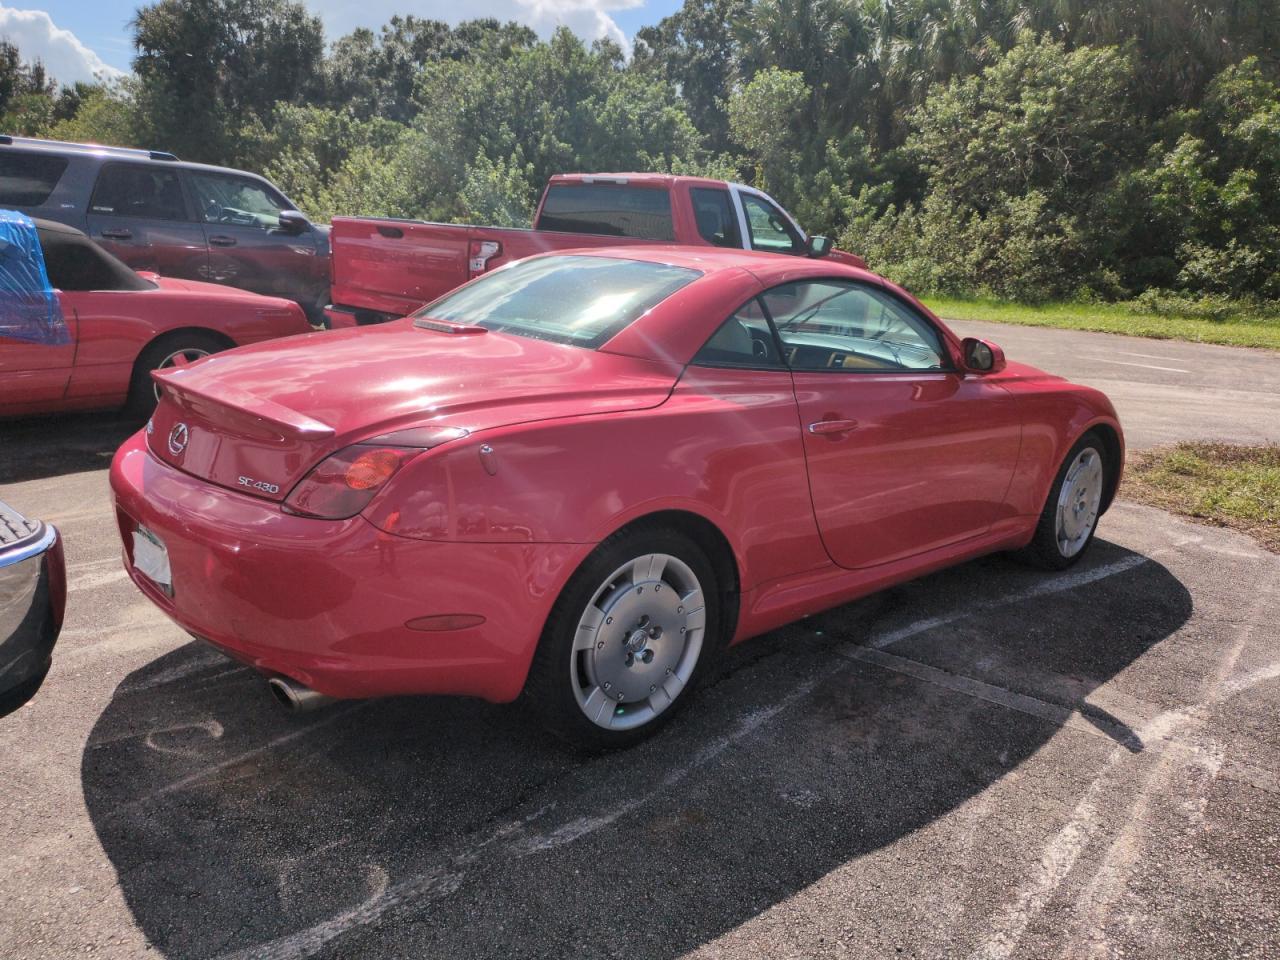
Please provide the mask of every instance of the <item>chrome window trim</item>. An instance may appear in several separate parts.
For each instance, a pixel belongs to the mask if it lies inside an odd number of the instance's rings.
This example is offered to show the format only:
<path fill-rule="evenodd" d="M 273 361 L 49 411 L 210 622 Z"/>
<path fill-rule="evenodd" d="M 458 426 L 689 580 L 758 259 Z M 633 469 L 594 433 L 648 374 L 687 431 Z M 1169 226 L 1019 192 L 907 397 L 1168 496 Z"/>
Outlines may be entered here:
<path fill-rule="evenodd" d="M 789 210 L 765 192 L 742 184 L 730 183 L 729 187 L 735 199 L 735 207 L 737 208 L 742 234 L 743 249 L 756 249 L 751 246 L 751 238 L 744 207 L 740 195 L 748 194 L 764 200 L 773 205 L 782 214 L 798 233 L 802 241 L 807 244 L 808 236 L 806 232 L 792 216 Z"/>

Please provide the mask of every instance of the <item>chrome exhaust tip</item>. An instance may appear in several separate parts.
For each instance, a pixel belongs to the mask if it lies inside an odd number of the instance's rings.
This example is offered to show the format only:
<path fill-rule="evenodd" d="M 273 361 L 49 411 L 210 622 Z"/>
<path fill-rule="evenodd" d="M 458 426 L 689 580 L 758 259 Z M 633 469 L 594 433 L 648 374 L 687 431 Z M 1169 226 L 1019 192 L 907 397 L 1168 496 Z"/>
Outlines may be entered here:
<path fill-rule="evenodd" d="M 281 676 L 274 676 L 268 679 L 268 685 L 276 699 L 287 709 L 295 713 L 309 712 L 324 707 L 335 700 L 287 677 Z"/>

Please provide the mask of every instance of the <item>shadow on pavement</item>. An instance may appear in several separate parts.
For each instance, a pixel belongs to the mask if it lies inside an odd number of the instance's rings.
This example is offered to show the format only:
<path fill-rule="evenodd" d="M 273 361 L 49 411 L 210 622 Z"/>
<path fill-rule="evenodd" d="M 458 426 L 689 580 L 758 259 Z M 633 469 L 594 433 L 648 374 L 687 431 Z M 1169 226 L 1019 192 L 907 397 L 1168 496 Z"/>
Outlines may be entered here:
<path fill-rule="evenodd" d="M 142 421 L 119 414 L 67 414 L 17 420 L 0 420 L 0 484 L 24 482 L 108 467 L 117 448 L 142 426 Z"/>
<path fill-rule="evenodd" d="M 83 791 L 93 823 L 143 934 L 168 957 L 548 957 L 581 956 L 678 957 L 804 889 L 840 865 L 882 848 L 946 815 L 1011 772 L 1054 737 L 1058 724 L 852 657 L 879 630 L 962 610 L 950 623 L 918 631 L 891 648 L 896 656 L 1074 710 L 1132 751 L 1145 749 L 1135 733 L 1084 698 L 1180 627 L 1192 613 L 1189 593 L 1170 572 L 1152 559 L 1062 592 L 1035 591 L 1048 578 L 993 557 L 927 578 L 736 647 L 684 715 L 654 740 L 624 753 L 586 759 L 546 738 L 523 709 L 453 699 L 411 698 L 342 705 L 300 720 L 280 713 L 260 679 L 198 644 L 187 645 L 127 677 L 98 721 L 82 759 Z M 1087 563 L 1093 569 L 1135 556 L 1115 545 L 1099 541 Z"/>

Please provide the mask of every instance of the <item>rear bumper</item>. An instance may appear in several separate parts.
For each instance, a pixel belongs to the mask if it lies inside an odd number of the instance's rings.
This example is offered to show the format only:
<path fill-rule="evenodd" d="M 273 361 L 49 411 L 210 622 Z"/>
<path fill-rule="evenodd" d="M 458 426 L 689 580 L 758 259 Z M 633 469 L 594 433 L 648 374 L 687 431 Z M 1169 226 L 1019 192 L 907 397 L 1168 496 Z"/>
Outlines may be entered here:
<path fill-rule="evenodd" d="M 65 565 L 61 539 L 56 527 L 42 524 L 33 537 L 0 550 L 0 695 L 41 679 L 48 669 L 55 644 L 62 625 L 65 603 Z"/>
<path fill-rule="evenodd" d="M 110 473 L 127 571 L 142 592 L 184 629 L 264 673 L 289 676 L 329 696 L 348 698 L 406 694 L 464 694 L 499 702 L 515 699 L 522 687 L 544 622 L 562 582 L 592 545 L 457 543 L 410 539 L 383 532 L 359 516 L 345 521 L 325 521 L 286 515 L 277 504 L 204 483 L 163 463 L 147 451 L 140 433 L 120 447 Z M 132 566 L 133 529 L 141 523 L 167 547 L 173 582 L 172 597 Z M 449 614 L 484 616 L 483 624 L 448 630 L 414 629 L 407 622 Z"/>

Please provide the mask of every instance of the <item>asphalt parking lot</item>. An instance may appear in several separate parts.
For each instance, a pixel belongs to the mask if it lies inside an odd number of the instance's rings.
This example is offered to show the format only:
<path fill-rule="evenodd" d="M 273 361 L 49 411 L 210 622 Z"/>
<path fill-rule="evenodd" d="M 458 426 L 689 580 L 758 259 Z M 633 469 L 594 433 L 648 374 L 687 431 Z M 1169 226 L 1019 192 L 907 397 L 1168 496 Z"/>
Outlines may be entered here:
<path fill-rule="evenodd" d="M 1121 501 L 1103 520 L 1093 553 L 1068 575 L 1044 575 L 995 556 L 909 584 L 736 647 L 686 713 L 655 739 L 627 752 L 587 759 L 547 739 L 522 708 L 432 697 L 349 703 L 300 718 L 281 712 L 259 677 L 189 639 L 137 594 L 120 567 L 104 474 L 110 452 L 131 426 L 106 416 L 0 425 L 0 497 L 58 524 L 66 537 L 71 586 L 68 619 L 47 684 L 31 703 L 0 721 L 0 957 L 159 956 L 174 958 L 765 957 L 1198 958 L 1280 957 L 1280 559 L 1244 538 Z M 1134 447 L 1162 441 L 1172 422 L 1194 438 L 1218 431 L 1216 405 L 1125 409 L 1149 372 L 1137 367 L 1114 391 Z M 1076 375 L 1080 336 L 1000 327 L 990 334 L 1016 356 Z M 1216 378 L 1217 348 L 1201 348 L 1189 378 Z M 1280 417 L 1254 423 L 1252 406 L 1237 432 L 1275 437 Z M 1249 381 L 1264 410 L 1280 395 Z"/>

